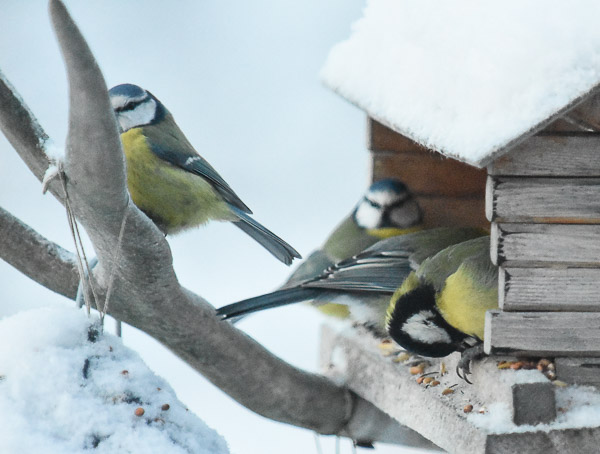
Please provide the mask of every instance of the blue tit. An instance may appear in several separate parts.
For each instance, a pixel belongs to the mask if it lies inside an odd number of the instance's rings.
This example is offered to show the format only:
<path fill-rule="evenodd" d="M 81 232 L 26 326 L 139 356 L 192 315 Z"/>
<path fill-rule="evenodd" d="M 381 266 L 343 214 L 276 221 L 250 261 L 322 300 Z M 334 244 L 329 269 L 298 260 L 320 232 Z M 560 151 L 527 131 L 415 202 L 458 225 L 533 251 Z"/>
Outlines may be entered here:
<path fill-rule="evenodd" d="M 287 288 L 306 280 L 317 277 L 325 270 L 336 263 L 354 256 L 382 239 L 414 232 L 421 229 L 422 212 L 417 202 L 408 189 L 401 181 L 394 179 L 383 179 L 372 184 L 348 216 L 347 215 L 329 236 L 321 248 L 311 253 L 296 269 L 282 288 Z M 349 314 L 348 306 L 341 304 L 324 304 L 320 302 L 314 305 L 325 314 L 345 319 Z"/>
<path fill-rule="evenodd" d="M 455 228 L 437 228 L 393 237 L 378 242 L 352 258 L 340 262 L 324 271 L 318 276 L 274 292 L 238 302 L 218 309 L 217 314 L 226 319 L 237 317 L 253 312 L 312 299 L 316 304 L 332 302 L 346 306 L 353 321 L 370 329 L 378 336 L 387 338 L 387 329 L 386 320 L 390 299 L 401 286 L 405 279 L 415 271 L 425 259 L 454 244 L 460 243 L 485 234 L 481 229 Z"/>
<path fill-rule="evenodd" d="M 490 244 L 489 235 L 475 239 L 451 246 L 423 261 L 416 271 L 412 272 L 390 299 L 386 320 L 386 329 L 392 339 L 409 351 L 423 356 L 442 357 L 459 350 L 463 355 L 458 367 L 468 374 L 470 360 L 482 354 L 482 342 L 484 335 L 485 312 L 498 308 L 498 269 L 490 260 Z"/>
<path fill-rule="evenodd" d="M 150 92 L 133 84 L 122 84 L 109 89 L 109 96 L 119 127 L 127 165 L 128 188 L 133 201 L 165 234 L 173 234 L 186 229 L 205 224 L 210 220 L 229 221 L 259 243 L 280 261 L 289 265 L 294 258 L 300 258 L 299 253 L 287 243 L 249 216 L 252 212 L 241 200 L 228 184 L 206 160 L 197 153 L 175 122 L 173 116 L 161 102 Z"/>

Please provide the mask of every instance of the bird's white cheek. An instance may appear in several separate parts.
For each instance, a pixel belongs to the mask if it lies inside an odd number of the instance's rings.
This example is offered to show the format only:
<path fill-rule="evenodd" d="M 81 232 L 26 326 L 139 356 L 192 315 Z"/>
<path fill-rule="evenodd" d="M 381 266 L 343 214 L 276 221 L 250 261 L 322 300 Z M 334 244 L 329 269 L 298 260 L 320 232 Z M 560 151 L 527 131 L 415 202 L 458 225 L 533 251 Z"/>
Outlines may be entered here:
<path fill-rule="evenodd" d="M 366 229 L 372 229 L 376 228 L 379 224 L 380 219 L 381 215 L 380 210 L 367 203 L 364 202 L 359 205 L 355 214 L 356 221 L 358 225 Z"/>
<path fill-rule="evenodd" d="M 123 111 L 117 114 L 117 118 L 120 126 L 123 132 L 135 127 L 142 126 L 150 123 L 154 119 L 156 112 L 156 102 L 152 99 L 147 100 L 149 101 L 144 102 L 131 111 Z"/>
<path fill-rule="evenodd" d="M 451 343 L 452 341 L 449 334 L 443 329 L 432 323 L 426 323 L 427 317 L 420 313 L 412 316 L 406 321 L 402 327 L 402 330 L 412 339 L 416 341 L 428 344 L 439 343 Z"/>

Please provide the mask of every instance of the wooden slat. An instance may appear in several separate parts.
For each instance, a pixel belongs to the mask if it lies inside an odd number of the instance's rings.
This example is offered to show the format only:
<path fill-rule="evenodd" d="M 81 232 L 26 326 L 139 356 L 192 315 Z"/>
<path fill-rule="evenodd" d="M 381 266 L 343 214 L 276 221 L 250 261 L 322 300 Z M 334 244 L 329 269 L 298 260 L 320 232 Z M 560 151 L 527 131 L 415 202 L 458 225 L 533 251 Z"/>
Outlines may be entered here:
<path fill-rule="evenodd" d="M 487 167 L 490 175 L 543 176 L 600 176 L 600 134 L 587 133 L 575 135 L 539 135 L 533 136 L 518 145 L 506 154 L 500 157 Z"/>
<path fill-rule="evenodd" d="M 600 386 L 600 357 L 584 358 L 555 358 L 554 363 L 555 363 L 557 379 L 569 383 L 584 385 L 589 385 Z"/>
<path fill-rule="evenodd" d="M 484 346 L 486 353 L 503 355 L 525 352 L 530 356 L 600 356 L 600 313 L 562 312 L 515 312 L 487 311 L 485 323 L 485 335 Z"/>
<path fill-rule="evenodd" d="M 491 236 L 491 258 L 493 263 L 507 267 L 512 266 L 546 266 L 552 264 L 576 264 L 580 266 L 600 267 L 600 225 L 562 225 L 544 224 L 492 223 Z"/>
<path fill-rule="evenodd" d="M 556 418 L 556 406 L 554 385 L 549 381 L 545 383 L 523 383 L 513 385 L 512 389 L 514 406 L 513 411 L 513 422 L 517 425 L 527 425 L 548 424 L 553 422 Z"/>
<path fill-rule="evenodd" d="M 486 178 L 486 169 L 479 169 L 452 159 L 446 158 L 439 154 L 424 150 L 409 152 L 372 152 L 372 172 L 374 180 L 390 177 L 395 177 L 400 179 L 409 186 L 412 192 L 419 195 L 439 195 L 459 197 L 470 197 L 475 196 L 484 197 Z"/>
<path fill-rule="evenodd" d="M 489 221 L 500 222 L 600 223 L 600 178 L 562 178 L 488 177 L 486 188 L 486 215 Z"/>
<path fill-rule="evenodd" d="M 505 311 L 587 311 L 596 312 L 600 311 L 600 268 L 511 268 L 501 267 L 499 277 L 499 307 Z"/>

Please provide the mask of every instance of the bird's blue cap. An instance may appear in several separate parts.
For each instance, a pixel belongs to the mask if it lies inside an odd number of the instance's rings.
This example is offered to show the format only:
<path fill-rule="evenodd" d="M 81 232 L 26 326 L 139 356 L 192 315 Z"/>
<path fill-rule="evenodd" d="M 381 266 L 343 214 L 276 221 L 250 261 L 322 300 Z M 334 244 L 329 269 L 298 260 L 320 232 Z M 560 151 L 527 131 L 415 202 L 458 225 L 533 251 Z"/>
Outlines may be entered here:
<path fill-rule="evenodd" d="M 139 98 L 145 96 L 146 92 L 145 90 L 138 86 L 133 84 L 126 83 L 122 84 L 112 87 L 109 91 L 109 95 L 114 96 L 120 96 L 118 95 L 124 96 L 128 98 Z"/>
<path fill-rule="evenodd" d="M 369 192 L 381 192 L 385 191 L 392 192 L 398 194 L 408 192 L 408 189 L 405 184 L 398 180 L 391 178 L 386 178 L 373 183 L 369 188 Z"/>

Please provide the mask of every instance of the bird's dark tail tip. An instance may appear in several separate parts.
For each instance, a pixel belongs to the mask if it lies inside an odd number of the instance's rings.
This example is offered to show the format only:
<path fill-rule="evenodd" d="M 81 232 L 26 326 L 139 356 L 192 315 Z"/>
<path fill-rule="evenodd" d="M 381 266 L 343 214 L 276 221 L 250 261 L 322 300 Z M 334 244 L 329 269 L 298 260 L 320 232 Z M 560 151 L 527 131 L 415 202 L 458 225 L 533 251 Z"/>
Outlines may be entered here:
<path fill-rule="evenodd" d="M 295 258 L 302 258 L 300 254 L 290 245 L 247 214 L 239 210 L 234 207 L 230 207 L 239 219 L 239 220 L 232 223 L 242 230 L 260 244 L 279 260 L 289 266 Z"/>
<path fill-rule="evenodd" d="M 216 314 L 222 320 L 229 320 L 255 312 L 308 300 L 315 298 L 318 293 L 318 289 L 302 288 L 292 288 L 275 291 L 271 293 L 251 298 L 227 305 L 217 309 Z"/>

